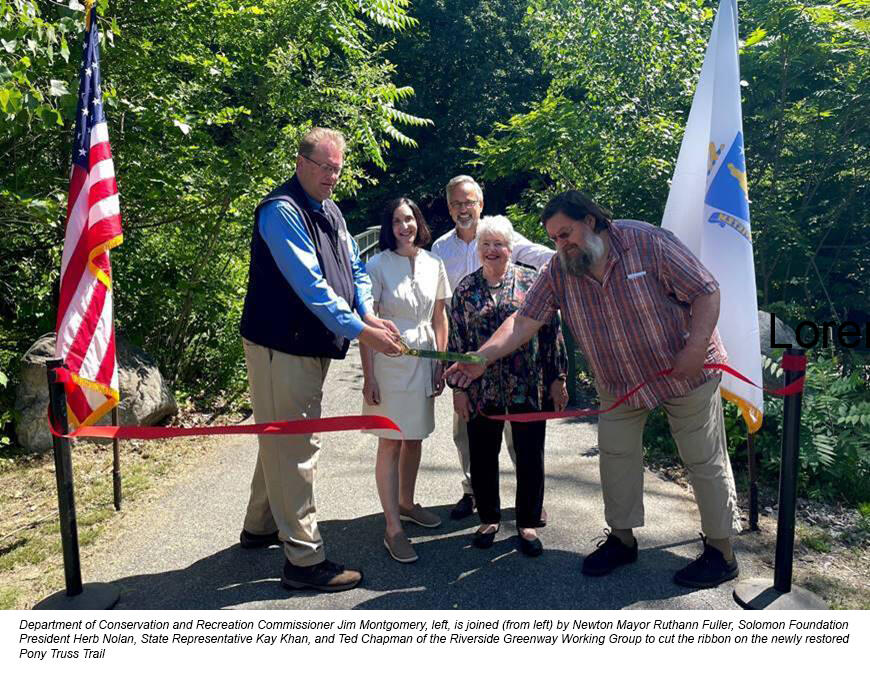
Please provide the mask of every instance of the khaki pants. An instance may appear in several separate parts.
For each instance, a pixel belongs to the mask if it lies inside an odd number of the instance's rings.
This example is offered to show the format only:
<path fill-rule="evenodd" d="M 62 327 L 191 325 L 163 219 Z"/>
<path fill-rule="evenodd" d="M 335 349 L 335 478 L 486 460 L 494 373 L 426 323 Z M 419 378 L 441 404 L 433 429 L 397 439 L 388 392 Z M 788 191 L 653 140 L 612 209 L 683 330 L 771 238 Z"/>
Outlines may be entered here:
<path fill-rule="evenodd" d="M 319 435 L 265 436 L 258 436 L 259 450 L 243 527 L 252 534 L 267 534 L 278 531 L 287 559 L 296 566 L 312 566 L 325 560 L 322 540 L 318 529 L 313 491 L 320 444 Z M 330 363 L 329 358 L 299 357 L 274 350 L 243 340 L 254 418 L 257 423 L 300 418 L 319 418 L 321 413 L 322 388 Z"/>
<path fill-rule="evenodd" d="M 462 487 L 464 494 L 468 494 L 473 495 L 471 479 L 471 465 L 469 447 L 469 440 L 466 422 L 454 412 L 453 417 L 453 437 L 457 450 L 460 464 L 463 474 Z M 516 467 L 516 458 L 511 430 L 510 422 L 506 422 L 504 428 L 503 436 L 513 465 Z"/>
<path fill-rule="evenodd" d="M 672 399 L 663 403 L 678 451 L 687 469 L 701 517 L 701 526 L 705 535 L 714 539 L 724 539 L 740 531 L 739 511 L 736 504 L 736 491 L 727 449 L 718 376 L 710 380 L 685 396 Z M 650 410 L 643 408 L 630 408 L 623 405 L 613 411 L 600 415 L 598 428 L 600 456 L 600 470 L 606 522 L 612 529 L 631 529 L 644 525 L 643 488 L 643 429 Z M 616 401 L 616 397 L 599 389 L 601 408 L 607 408 Z"/>

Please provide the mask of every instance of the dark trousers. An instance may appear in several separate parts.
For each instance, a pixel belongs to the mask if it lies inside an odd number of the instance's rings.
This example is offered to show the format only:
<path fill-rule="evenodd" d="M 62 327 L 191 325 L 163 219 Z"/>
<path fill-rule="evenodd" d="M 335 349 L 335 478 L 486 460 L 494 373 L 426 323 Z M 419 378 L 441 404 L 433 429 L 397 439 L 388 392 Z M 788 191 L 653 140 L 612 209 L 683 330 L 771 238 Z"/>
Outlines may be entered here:
<path fill-rule="evenodd" d="M 498 460 L 504 423 L 479 414 L 468 422 L 468 429 L 472 487 L 481 523 L 490 524 L 499 523 L 501 519 L 499 485 L 499 465 Z M 523 528 L 539 528 L 544 492 L 544 463 L 545 421 L 528 423 L 511 422 L 516 461 L 517 484 L 516 501 L 516 526 Z"/>

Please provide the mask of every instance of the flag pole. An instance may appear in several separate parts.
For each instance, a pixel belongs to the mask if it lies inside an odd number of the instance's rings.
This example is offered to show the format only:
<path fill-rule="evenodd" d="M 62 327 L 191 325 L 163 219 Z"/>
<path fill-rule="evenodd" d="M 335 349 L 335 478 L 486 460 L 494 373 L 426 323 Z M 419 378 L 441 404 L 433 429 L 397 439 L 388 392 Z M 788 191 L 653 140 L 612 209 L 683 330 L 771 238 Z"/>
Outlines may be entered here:
<path fill-rule="evenodd" d="M 62 260 L 57 312 L 58 318 L 55 350 L 56 358 L 46 361 L 49 392 L 49 419 L 52 429 L 60 524 L 66 588 L 46 598 L 35 605 L 34 609 L 58 610 L 63 609 L 80 610 L 111 609 L 119 600 L 119 591 L 114 585 L 105 583 L 82 584 L 70 444 L 70 440 L 64 436 L 69 433 L 67 392 L 65 388 L 68 377 L 62 379 L 58 376 L 68 364 L 68 345 L 64 343 L 63 321 L 70 302 L 69 296 L 64 300 L 64 283 L 73 277 L 65 277 L 66 265 Z M 76 157 L 89 157 L 83 146 L 78 153 L 73 149 L 73 170 L 70 181 L 70 203 L 74 205 L 81 190 L 88 190 L 89 168 L 86 161 L 76 165 Z M 80 85 L 82 105 L 82 119 L 76 121 L 77 137 L 81 145 L 90 144 L 90 133 L 84 119 L 88 113 L 84 87 L 85 73 L 89 79 L 94 74 L 99 92 L 99 80 L 92 70 L 97 67 L 96 60 L 88 66 L 83 59 Z M 91 41 L 95 36 L 89 33 L 91 13 L 95 15 L 94 0 L 85 0 L 86 45 L 84 52 L 86 57 L 89 44 L 96 52 L 96 46 Z M 65 223 L 64 251 L 69 243 L 71 215 L 74 211 L 71 205 Z M 108 286 L 108 270 L 94 268 L 94 278 Z M 87 219 L 78 218 L 76 225 L 83 230 L 88 226 Z M 101 112 L 100 105 L 95 98 L 93 110 Z M 106 250 L 112 246 L 112 239 L 105 243 Z M 87 418 L 74 413 L 76 421 Z M 70 391 L 81 393 L 74 385 Z"/>
<path fill-rule="evenodd" d="M 829 609 L 824 600 L 812 592 L 792 584 L 796 499 L 799 465 L 799 445 L 802 393 L 798 392 L 785 397 L 784 404 L 777 532 L 774 579 L 773 585 L 768 579 L 754 578 L 739 583 L 733 591 L 734 600 L 745 609 L 774 610 L 822 610 Z M 803 348 L 788 348 L 783 358 L 786 386 L 805 376 L 806 360 Z"/>
<path fill-rule="evenodd" d="M 751 531 L 759 531 L 758 518 L 758 496 L 757 473 L 757 460 L 755 448 L 755 433 L 748 431 L 747 439 L 748 461 L 749 495 L 749 526 Z"/>
<path fill-rule="evenodd" d="M 113 486 L 113 497 L 114 507 L 116 511 L 120 511 L 122 506 L 122 490 L 120 460 L 120 453 L 119 440 L 114 437 L 112 442 L 113 450 L 113 468 L 112 472 Z M 111 409 L 111 417 L 113 426 L 119 426 L 118 404 Z M 112 305 L 112 325 L 115 326 L 115 308 L 114 303 L 115 297 L 114 292 L 115 286 L 113 278 Z"/>
<path fill-rule="evenodd" d="M 119 442 L 117 438 L 113 438 L 113 468 L 112 472 L 113 484 L 113 497 L 114 507 L 116 511 L 120 511 L 122 506 L 122 488 L 121 479 Z M 116 405 L 111 412 L 111 417 L 113 426 L 119 426 L 119 421 L 117 407 Z"/>
<path fill-rule="evenodd" d="M 66 589 L 57 592 L 35 605 L 33 609 L 54 610 L 82 610 L 111 609 L 119 599 L 117 587 L 107 583 L 96 583 L 82 584 L 70 443 L 69 439 L 53 435 L 53 443 L 63 557 Z M 53 359 L 46 362 L 49 391 L 50 421 L 56 431 L 62 434 L 69 433 L 64 385 L 58 380 L 56 370 L 64 366 L 62 359 Z"/>

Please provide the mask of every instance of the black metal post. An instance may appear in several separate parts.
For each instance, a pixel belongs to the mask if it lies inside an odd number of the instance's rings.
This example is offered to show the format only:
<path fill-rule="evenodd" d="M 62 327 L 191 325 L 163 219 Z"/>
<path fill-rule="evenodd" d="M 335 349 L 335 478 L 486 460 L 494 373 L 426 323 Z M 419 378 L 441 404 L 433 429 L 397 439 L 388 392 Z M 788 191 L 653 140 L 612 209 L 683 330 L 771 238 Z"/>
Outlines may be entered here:
<path fill-rule="evenodd" d="M 111 609 L 119 600 L 119 592 L 113 585 L 105 583 L 82 584 L 70 445 L 69 439 L 52 435 L 54 452 L 66 590 L 55 593 L 37 604 L 34 609 L 60 610 L 65 609 L 78 610 Z M 50 420 L 54 430 L 61 434 L 68 434 L 67 402 L 63 383 L 58 380 L 55 370 L 64 366 L 61 359 L 53 359 L 46 362 L 49 391 Z"/>
<path fill-rule="evenodd" d="M 747 438 L 748 460 L 749 490 L 749 525 L 751 531 L 759 531 L 758 518 L 758 497 L 757 474 L 757 461 L 754 443 L 754 438 L 755 434 L 749 432 Z"/>
<path fill-rule="evenodd" d="M 801 392 L 785 397 L 783 413 L 783 429 L 780 476 L 778 520 L 774 580 L 774 588 L 782 593 L 788 593 L 791 589 L 793 565 L 796 499 L 799 464 L 799 446 L 802 394 Z M 785 368 L 785 386 L 789 385 L 805 375 L 805 365 L 801 370 Z M 804 350 L 799 348 L 790 348 L 785 351 L 786 356 L 799 357 L 804 356 Z"/>
<path fill-rule="evenodd" d="M 113 483 L 113 491 L 114 507 L 116 511 L 120 511 L 122 504 L 122 497 L 119 440 L 115 437 L 112 442 L 113 446 L 113 469 L 112 473 Z M 113 426 L 118 426 L 119 419 L 117 406 L 111 410 L 112 422 Z"/>
<path fill-rule="evenodd" d="M 119 442 L 117 438 L 113 438 L 112 442 L 113 448 L 113 469 L 112 473 L 113 481 L 113 495 L 114 507 L 116 511 L 120 511 L 122 504 L 121 476 L 120 465 L 120 453 Z M 118 405 L 112 408 L 111 414 L 112 424 L 119 427 Z M 113 291 L 112 296 L 112 326 L 115 326 L 115 297 Z"/>
<path fill-rule="evenodd" d="M 77 527 L 70 446 L 70 440 L 53 435 L 53 444 L 58 496 L 62 545 L 67 596 L 74 596 L 82 593 L 82 586 Z M 60 359 L 53 359 L 46 362 L 49 390 L 49 397 L 51 420 L 56 431 L 63 434 L 68 433 L 68 425 L 65 390 L 62 382 L 57 379 L 55 369 L 62 367 L 63 363 Z"/>
<path fill-rule="evenodd" d="M 774 579 L 773 586 L 768 579 L 757 578 L 741 581 L 733 591 L 734 600 L 746 609 L 767 610 L 823 610 L 828 608 L 825 602 L 815 594 L 792 583 L 796 496 L 799 461 L 799 441 L 802 392 L 785 396 L 783 426 L 778 519 Z M 803 349 L 787 349 L 783 359 L 786 387 L 805 376 L 806 362 Z"/>

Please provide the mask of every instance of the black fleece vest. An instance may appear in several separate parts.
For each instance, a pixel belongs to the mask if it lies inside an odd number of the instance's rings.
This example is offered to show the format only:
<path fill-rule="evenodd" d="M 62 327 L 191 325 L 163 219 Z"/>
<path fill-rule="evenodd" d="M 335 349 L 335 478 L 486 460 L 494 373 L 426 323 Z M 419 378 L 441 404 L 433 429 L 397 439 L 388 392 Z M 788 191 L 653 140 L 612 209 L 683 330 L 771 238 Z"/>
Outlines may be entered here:
<path fill-rule="evenodd" d="M 240 329 L 243 337 L 259 345 L 293 355 L 344 359 L 350 342 L 328 329 L 310 310 L 283 276 L 260 233 L 258 223 L 259 210 L 268 202 L 279 200 L 289 202 L 301 216 L 315 247 L 320 268 L 328 285 L 353 308 L 354 302 L 354 285 L 346 224 L 338 207 L 330 200 L 323 201 L 323 211 L 313 211 L 298 179 L 295 175 L 291 180 L 272 191 L 260 203 L 255 211 L 247 292 L 245 299 Z"/>

